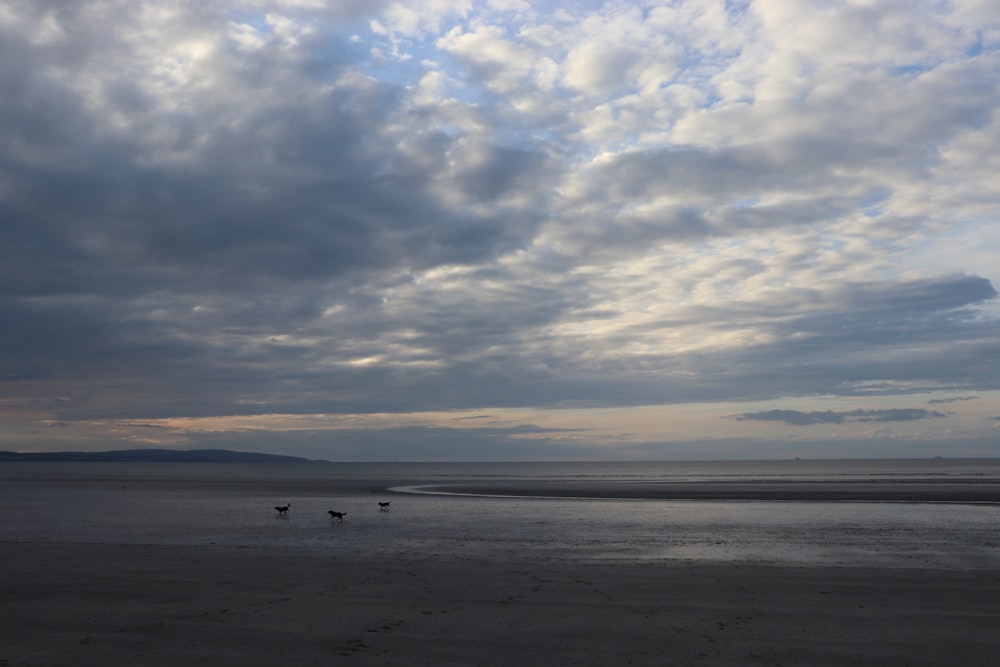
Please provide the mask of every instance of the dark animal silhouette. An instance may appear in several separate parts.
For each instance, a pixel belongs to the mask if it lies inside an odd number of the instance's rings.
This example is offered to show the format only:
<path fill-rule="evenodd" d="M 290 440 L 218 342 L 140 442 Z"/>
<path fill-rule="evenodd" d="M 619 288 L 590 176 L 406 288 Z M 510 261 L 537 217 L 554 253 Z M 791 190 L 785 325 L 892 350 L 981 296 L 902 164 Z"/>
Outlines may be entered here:
<path fill-rule="evenodd" d="M 342 522 L 343 518 L 346 514 L 346 512 L 338 512 L 330 510 L 328 513 L 331 517 L 331 520 L 336 519 Z"/>
<path fill-rule="evenodd" d="M 389 511 L 391 503 L 391 501 L 386 501 L 388 502 L 379 502 L 378 504 L 381 512 L 382 511 Z"/>
<path fill-rule="evenodd" d="M 279 516 L 287 516 L 290 507 L 290 503 L 283 506 L 276 506 L 274 509 L 277 511 Z"/>

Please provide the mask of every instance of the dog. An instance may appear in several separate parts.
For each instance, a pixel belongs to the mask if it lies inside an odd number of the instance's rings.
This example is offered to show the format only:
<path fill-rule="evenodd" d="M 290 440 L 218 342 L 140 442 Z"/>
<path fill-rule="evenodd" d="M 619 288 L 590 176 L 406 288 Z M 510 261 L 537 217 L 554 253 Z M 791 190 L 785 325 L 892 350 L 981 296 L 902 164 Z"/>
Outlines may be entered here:
<path fill-rule="evenodd" d="M 391 503 L 391 501 L 386 501 L 388 502 L 379 502 L 378 504 L 381 512 L 382 511 L 389 511 Z"/>
<path fill-rule="evenodd" d="M 336 519 L 342 522 L 343 518 L 346 514 L 346 512 L 339 512 L 330 510 L 328 513 L 332 519 L 330 520 Z"/>
<path fill-rule="evenodd" d="M 277 511 L 279 516 L 287 516 L 290 507 L 290 503 L 283 506 L 276 506 L 274 509 Z"/>

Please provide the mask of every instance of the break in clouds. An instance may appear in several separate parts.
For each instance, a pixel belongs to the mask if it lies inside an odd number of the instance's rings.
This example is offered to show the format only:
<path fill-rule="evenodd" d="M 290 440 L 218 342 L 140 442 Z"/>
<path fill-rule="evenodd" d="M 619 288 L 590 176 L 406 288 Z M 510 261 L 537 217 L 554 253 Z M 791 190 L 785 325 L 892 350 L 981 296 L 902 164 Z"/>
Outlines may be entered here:
<path fill-rule="evenodd" d="M 997 258 L 1000 9 L 991 2 L 666 2 L 339 2 L 259 0 L 203 2 L 0 0 L 0 357 L 5 415 L 61 421 L 284 414 L 399 413 L 519 407 L 601 407 L 998 389 Z M 844 420 L 926 419 L 942 413 L 870 410 L 864 414 L 776 411 L 797 424 L 821 414 Z"/>

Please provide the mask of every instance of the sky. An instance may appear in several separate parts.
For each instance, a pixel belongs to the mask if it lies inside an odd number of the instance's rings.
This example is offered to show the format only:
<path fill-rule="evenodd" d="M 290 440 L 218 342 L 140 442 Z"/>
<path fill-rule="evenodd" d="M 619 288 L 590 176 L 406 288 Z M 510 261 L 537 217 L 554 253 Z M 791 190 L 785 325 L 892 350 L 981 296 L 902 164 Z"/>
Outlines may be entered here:
<path fill-rule="evenodd" d="M 337 460 L 612 460 L 1000 456 L 1000 4 L 992 0 L 709 0 L 660 2 L 211 0 L 200 2 L 125 0 L 0 0 L 0 449 L 20 451 L 225 448 Z"/>

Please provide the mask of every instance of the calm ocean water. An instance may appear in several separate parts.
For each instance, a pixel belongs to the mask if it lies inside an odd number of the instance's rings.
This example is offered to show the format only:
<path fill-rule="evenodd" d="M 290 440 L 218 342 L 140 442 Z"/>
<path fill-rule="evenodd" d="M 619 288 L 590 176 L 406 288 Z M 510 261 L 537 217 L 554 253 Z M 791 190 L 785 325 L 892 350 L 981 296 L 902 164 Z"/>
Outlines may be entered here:
<path fill-rule="evenodd" d="M 333 556 L 498 558 L 515 559 L 688 560 L 929 568 L 994 568 L 1000 565 L 1000 505 L 988 502 L 855 502 L 728 500 L 671 500 L 639 498 L 494 497 L 498 489 L 613 489 L 636 491 L 673 483 L 722 485 L 803 483 L 852 486 L 918 484 L 930 489 L 958 484 L 1000 489 L 1000 460 L 931 460 L 579 463 L 405 464 L 319 463 L 301 464 L 0 462 L 0 503 L 4 509 L 0 542 L 122 543 L 324 550 Z M 348 512 L 344 522 L 331 522 L 327 510 Z M 280 517 L 273 507 L 291 503 L 287 517 Z M 392 501 L 391 511 L 379 511 L 378 501 Z M 455 488 L 485 495 L 449 495 Z"/>

